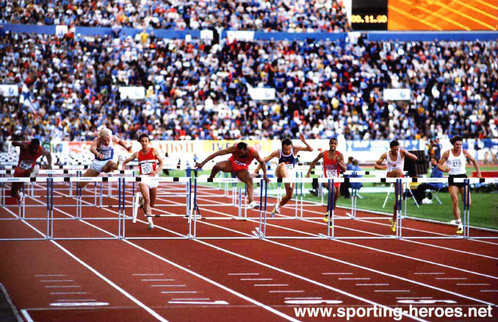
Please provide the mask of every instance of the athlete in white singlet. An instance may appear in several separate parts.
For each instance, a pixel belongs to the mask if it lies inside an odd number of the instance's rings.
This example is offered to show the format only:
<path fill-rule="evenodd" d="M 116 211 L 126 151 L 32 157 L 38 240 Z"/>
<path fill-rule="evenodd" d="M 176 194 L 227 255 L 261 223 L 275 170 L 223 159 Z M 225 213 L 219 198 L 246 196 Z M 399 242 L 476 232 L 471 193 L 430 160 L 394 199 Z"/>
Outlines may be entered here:
<path fill-rule="evenodd" d="M 390 150 L 382 154 L 380 158 L 375 165 L 375 169 L 382 170 L 387 170 L 386 177 L 392 177 L 399 178 L 403 177 L 404 158 L 407 157 L 413 160 L 417 160 L 417 156 L 407 151 L 403 148 L 401 148 L 398 141 L 395 140 L 390 142 Z M 397 214 L 396 210 L 398 206 L 396 199 L 396 201 L 393 208 L 393 216 L 391 220 L 391 228 L 394 233 L 396 229 L 396 218 Z M 395 194 L 398 195 L 398 190 L 395 185 Z M 387 164 L 383 164 L 385 160 Z"/>
<path fill-rule="evenodd" d="M 464 183 L 457 183 L 453 182 L 453 178 L 467 178 L 466 171 L 466 167 L 467 159 L 472 162 L 477 172 L 477 177 L 481 178 L 481 172 L 477 162 L 467 151 L 462 149 L 463 141 L 462 137 L 456 136 L 449 140 L 453 147 L 453 148 L 444 152 L 438 164 L 438 169 L 449 174 L 448 190 L 452 201 L 452 208 L 457 226 L 457 234 L 463 234 L 463 227 L 460 215 L 458 191 L 464 198 Z M 468 206 L 470 207 L 471 203 L 470 192 L 469 195 Z"/>

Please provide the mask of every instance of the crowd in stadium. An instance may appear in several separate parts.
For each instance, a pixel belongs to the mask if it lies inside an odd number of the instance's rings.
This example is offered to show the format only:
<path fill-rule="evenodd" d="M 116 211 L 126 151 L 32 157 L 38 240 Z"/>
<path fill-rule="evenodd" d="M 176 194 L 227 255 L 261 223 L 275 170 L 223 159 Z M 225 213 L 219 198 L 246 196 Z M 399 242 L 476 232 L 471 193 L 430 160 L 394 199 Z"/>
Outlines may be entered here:
<path fill-rule="evenodd" d="M 110 27 L 154 28 L 183 30 L 188 29 L 196 30 L 201 29 L 218 28 L 238 30 L 278 31 L 297 32 L 332 32 L 348 30 L 345 8 L 341 0 L 278 0 L 274 1 L 258 0 L 201 0 L 197 1 L 185 0 L 146 0 L 140 1 L 122 0 L 89 1 L 85 0 L 41 1 L 8 0 L 3 2 L 3 19 L 10 23 L 24 24 L 65 25 Z"/>
<path fill-rule="evenodd" d="M 263 41 L 211 44 L 207 42 L 160 39 L 142 34 L 120 40 L 109 37 L 80 37 L 71 33 L 63 37 L 6 33 L 1 51 L 0 82 L 18 84 L 23 92 L 20 98 L 4 98 L 1 114 L 3 137 L 20 130 L 46 138 L 69 136 L 70 140 L 89 139 L 99 125 L 106 124 L 123 137 L 135 137 L 138 132 L 148 132 L 157 139 L 214 138 L 271 138 L 304 133 L 310 138 L 329 137 L 335 134 L 344 134 L 347 139 L 405 139 L 461 134 L 467 137 L 497 137 L 496 92 L 497 73 L 496 42 L 417 42 L 389 43 L 367 42 L 363 38 L 349 39 L 345 42 L 315 41 Z M 278 100 L 266 103 L 250 100 L 246 85 L 276 87 Z M 117 85 L 137 85 L 146 87 L 146 101 L 134 102 L 120 99 Z M 382 89 L 392 87 L 410 87 L 413 95 L 410 102 L 385 102 L 382 98 Z"/>

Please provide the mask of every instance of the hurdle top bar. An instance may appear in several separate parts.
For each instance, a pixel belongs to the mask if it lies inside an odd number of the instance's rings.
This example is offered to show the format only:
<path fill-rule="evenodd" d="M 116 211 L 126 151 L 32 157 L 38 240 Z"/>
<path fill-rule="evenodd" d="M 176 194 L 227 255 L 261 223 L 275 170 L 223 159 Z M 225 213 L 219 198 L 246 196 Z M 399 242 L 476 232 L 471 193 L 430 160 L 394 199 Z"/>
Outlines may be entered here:
<path fill-rule="evenodd" d="M 125 182 L 140 182 L 144 181 L 169 182 L 187 182 L 193 178 L 187 177 L 152 177 L 148 176 L 126 177 L 121 176 L 109 177 L 46 177 L 38 176 L 36 177 L 0 177 L 0 183 L 15 182 L 21 182 L 25 183 L 34 182 L 44 182 L 49 179 L 55 182 L 117 182 L 121 179 Z M 271 178 L 268 182 L 275 183 L 310 183 L 314 182 L 323 183 L 327 183 L 332 180 L 336 183 L 350 182 L 355 183 L 396 183 L 398 180 L 404 183 L 446 183 L 450 181 L 450 178 L 394 178 L 390 177 L 388 178 Z M 467 181 L 470 183 L 491 183 L 498 184 L 498 177 L 490 178 L 453 178 L 451 181 L 455 183 L 464 183 Z M 216 178 L 212 179 L 200 177 L 195 180 L 200 183 L 236 183 L 240 182 L 237 178 Z"/>

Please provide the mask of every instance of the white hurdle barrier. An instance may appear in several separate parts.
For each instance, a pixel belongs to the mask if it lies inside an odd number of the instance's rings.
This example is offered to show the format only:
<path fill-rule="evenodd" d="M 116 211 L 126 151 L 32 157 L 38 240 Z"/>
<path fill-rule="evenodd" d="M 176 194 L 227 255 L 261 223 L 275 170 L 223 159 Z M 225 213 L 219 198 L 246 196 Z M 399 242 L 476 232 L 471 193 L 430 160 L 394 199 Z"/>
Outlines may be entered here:
<path fill-rule="evenodd" d="M 127 238 L 125 233 L 126 219 L 137 220 L 132 217 L 126 216 L 126 209 L 134 206 L 135 202 L 130 206 L 126 204 L 127 183 L 140 183 L 145 177 L 39 177 L 32 178 L 14 178 L 0 177 L 0 184 L 16 182 L 28 183 L 33 182 L 47 184 L 47 220 L 47 231 L 44 239 L 57 239 L 54 235 L 53 224 L 55 220 L 59 220 L 62 218 L 54 218 L 53 214 L 54 202 L 54 183 L 67 182 L 92 182 L 96 183 L 109 182 L 118 182 L 118 233 L 112 238 Z M 201 236 L 197 236 L 196 215 L 199 211 L 197 200 L 198 196 L 196 191 L 198 183 L 238 183 L 238 179 L 228 178 L 216 178 L 212 179 L 204 178 L 176 177 L 157 177 L 153 178 L 146 176 L 147 180 L 153 180 L 158 182 L 185 183 L 188 187 L 185 192 L 186 196 L 185 214 L 188 218 L 189 232 L 184 238 L 204 238 Z M 321 184 L 326 183 L 333 192 L 333 184 L 346 182 L 355 183 L 393 183 L 401 187 L 401 185 L 413 182 L 422 182 L 433 183 L 448 182 L 448 178 L 336 178 L 332 179 L 322 178 L 304 178 L 290 179 L 284 178 L 282 179 L 270 179 L 269 181 L 275 183 L 311 183 L 315 181 Z M 260 199 L 259 226 L 255 238 L 316 238 L 325 239 L 348 238 L 336 236 L 334 232 L 335 228 L 334 220 L 336 220 L 333 207 L 329 209 L 329 219 L 332 225 L 327 225 L 327 234 L 316 234 L 310 237 L 282 236 L 268 236 L 267 231 L 267 221 L 273 220 L 267 216 L 267 183 L 260 179 L 261 188 L 260 193 Z M 463 216 L 464 232 L 462 238 L 471 238 L 469 231 L 470 208 L 468 204 L 470 193 L 470 184 L 481 183 L 498 184 L 498 178 L 456 178 L 452 182 L 465 184 L 465 195 Z M 380 238 L 444 238 L 442 237 L 417 237 L 403 236 L 403 222 L 404 218 L 401 206 L 404 200 L 401 195 L 397 195 L 398 211 L 396 232 L 394 236 L 384 236 Z M 79 220 L 92 220 L 96 218 L 82 218 L 81 213 L 82 204 L 81 191 L 76 197 L 78 210 L 75 218 Z M 21 212 L 16 219 L 25 219 Z M 237 205 L 241 208 L 240 194 Z M 296 219 L 294 215 L 283 219 Z M 331 198 L 333 194 L 329 194 L 329 203 Z M 25 202 L 22 208 L 28 207 Z M 134 192 L 131 198 L 136 197 Z M 7 206 L 2 203 L 2 207 Z"/>

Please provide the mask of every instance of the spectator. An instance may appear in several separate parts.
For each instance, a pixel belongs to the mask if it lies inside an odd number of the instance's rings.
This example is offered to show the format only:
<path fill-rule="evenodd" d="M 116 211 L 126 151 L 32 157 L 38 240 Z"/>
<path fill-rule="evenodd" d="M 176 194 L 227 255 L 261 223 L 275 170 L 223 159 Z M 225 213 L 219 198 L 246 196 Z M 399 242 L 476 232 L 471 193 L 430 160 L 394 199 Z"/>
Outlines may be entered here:
<path fill-rule="evenodd" d="M 443 188 L 444 184 L 442 183 L 422 183 L 417 186 L 417 188 L 414 193 L 414 196 L 418 204 L 432 204 L 432 194 L 426 195 L 426 190 L 439 190 Z M 443 178 L 443 172 L 437 168 L 438 160 L 435 156 L 432 156 L 430 160 L 431 166 L 431 173 L 430 178 Z"/>

